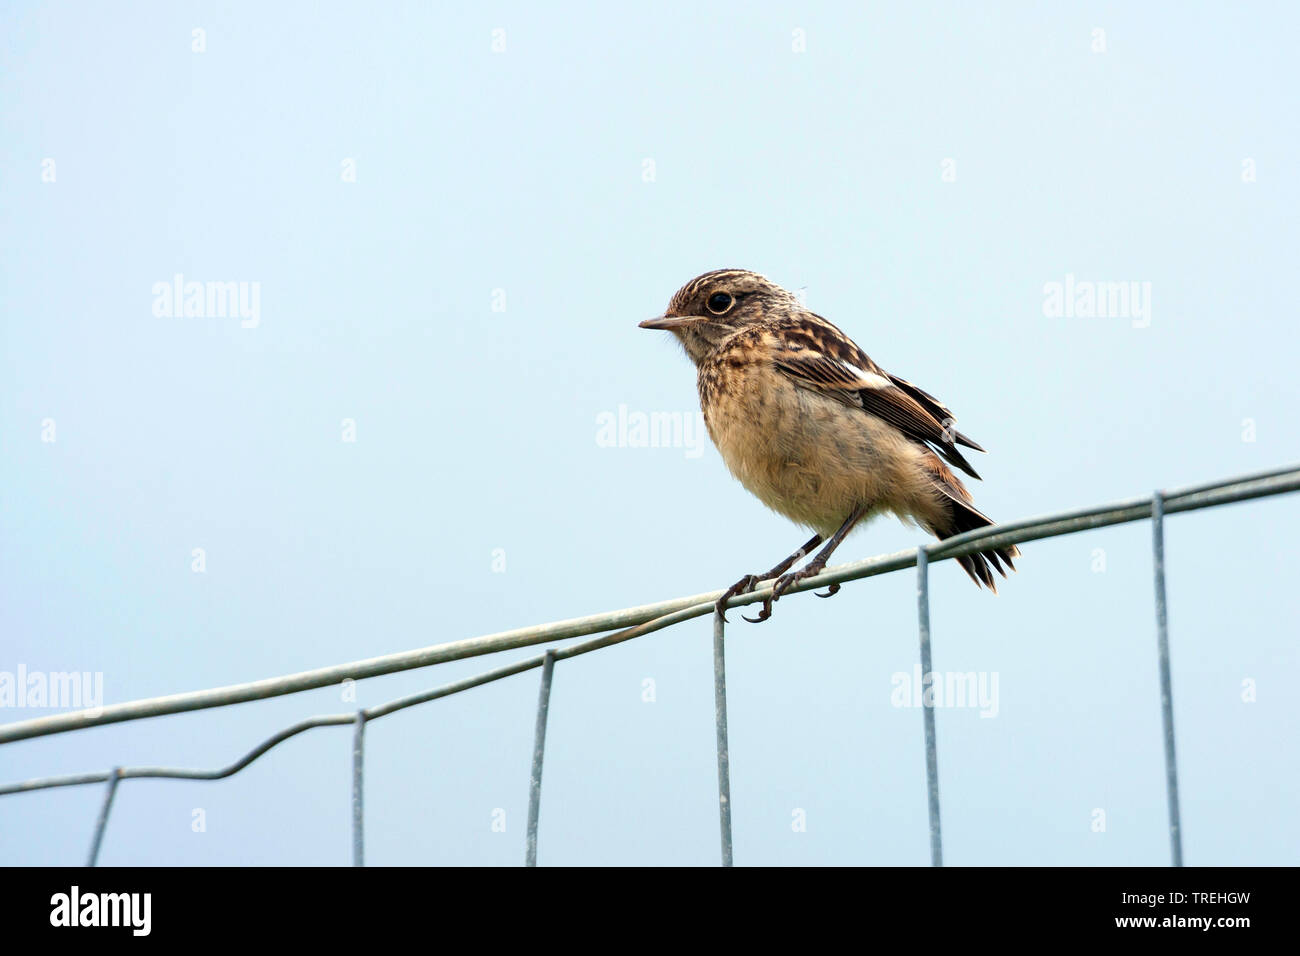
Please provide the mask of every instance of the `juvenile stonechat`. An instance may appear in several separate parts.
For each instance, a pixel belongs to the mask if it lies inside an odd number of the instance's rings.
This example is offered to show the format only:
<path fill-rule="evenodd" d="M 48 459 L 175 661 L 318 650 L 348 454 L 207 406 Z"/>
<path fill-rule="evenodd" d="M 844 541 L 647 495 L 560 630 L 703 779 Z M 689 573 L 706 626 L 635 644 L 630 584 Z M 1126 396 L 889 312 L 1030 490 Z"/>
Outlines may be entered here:
<path fill-rule="evenodd" d="M 834 324 L 806 309 L 794 295 L 754 272 L 725 268 L 700 275 L 677 291 L 663 315 L 640 323 L 641 328 L 671 330 L 697 367 L 698 390 L 707 430 L 733 476 L 770 508 L 817 533 L 799 549 L 765 574 L 747 574 L 716 602 L 720 615 L 731 596 L 752 591 L 762 580 L 777 579 L 755 622 L 769 619 L 774 602 L 794 584 L 823 570 L 831 554 L 855 525 L 886 511 L 943 539 L 993 522 L 974 507 L 970 493 L 948 465 L 979 478 L 958 447 L 985 450 L 956 429 L 951 411 L 928 392 L 884 370 Z M 997 591 L 990 566 L 1005 578 L 1020 550 L 1009 545 L 956 559 L 975 583 Z M 789 570 L 825 540 L 825 545 L 801 571 Z M 822 597 L 838 592 L 836 583 Z"/>

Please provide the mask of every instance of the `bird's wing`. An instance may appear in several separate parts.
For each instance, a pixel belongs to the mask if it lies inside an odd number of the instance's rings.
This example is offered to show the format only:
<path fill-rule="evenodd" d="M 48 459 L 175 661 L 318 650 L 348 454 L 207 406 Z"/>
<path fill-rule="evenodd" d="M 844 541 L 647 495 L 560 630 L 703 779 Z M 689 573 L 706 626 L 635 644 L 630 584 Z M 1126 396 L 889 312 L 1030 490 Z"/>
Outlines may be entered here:
<path fill-rule="evenodd" d="M 953 428 L 954 418 L 945 405 L 910 382 L 888 374 L 875 363 L 854 343 L 830 323 L 819 318 L 816 322 L 802 321 L 788 328 L 774 330 L 776 351 L 775 365 L 798 385 L 824 393 L 886 421 L 912 440 L 930 447 L 953 465 L 975 478 L 980 477 L 957 448 L 957 444 L 983 451 L 980 446 Z"/>

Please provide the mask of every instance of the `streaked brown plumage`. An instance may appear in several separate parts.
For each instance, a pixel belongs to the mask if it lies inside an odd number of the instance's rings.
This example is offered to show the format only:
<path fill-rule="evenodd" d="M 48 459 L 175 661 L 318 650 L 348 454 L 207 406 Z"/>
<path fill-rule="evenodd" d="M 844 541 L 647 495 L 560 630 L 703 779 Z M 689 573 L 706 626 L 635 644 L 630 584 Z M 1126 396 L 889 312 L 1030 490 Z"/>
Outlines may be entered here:
<path fill-rule="evenodd" d="M 886 372 L 836 326 L 806 309 L 792 293 L 747 270 L 727 269 L 706 273 L 688 282 L 673 297 L 665 314 L 640 326 L 673 331 L 697 366 L 700 401 L 709 433 L 731 472 L 768 507 L 817 532 L 813 539 L 765 575 L 746 575 L 719 600 L 719 612 L 733 595 L 750 591 L 762 580 L 779 577 L 757 620 L 770 616 L 772 602 L 798 580 L 822 571 L 831 552 L 857 523 L 885 511 L 917 524 L 941 539 L 993 523 L 973 506 L 971 495 L 949 465 L 979 478 L 958 447 L 984 450 L 956 429 L 948 407 L 910 382 Z M 957 559 L 974 581 L 996 591 L 991 567 L 1004 577 L 1019 552 L 1013 545 Z M 830 542 L 802 572 L 786 572 L 826 538 Z"/>

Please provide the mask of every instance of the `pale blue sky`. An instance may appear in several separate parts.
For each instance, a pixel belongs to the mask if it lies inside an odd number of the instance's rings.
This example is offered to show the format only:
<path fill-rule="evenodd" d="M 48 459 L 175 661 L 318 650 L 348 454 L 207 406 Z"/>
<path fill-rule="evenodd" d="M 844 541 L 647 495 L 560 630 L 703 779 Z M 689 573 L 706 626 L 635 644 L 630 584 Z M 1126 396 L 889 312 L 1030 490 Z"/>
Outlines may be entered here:
<path fill-rule="evenodd" d="M 0 37 L 0 669 L 103 671 L 108 702 L 233 683 L 715 588 L 774 563 L 807 537 L 732 481 L 715 451 L 600 447 L 596 419 L 606 410 L 695 411 L 694 370 L 666 335 L 636 329 L 689 277 L 719 266 L 747 266 L 797 289 L 886 367 L 942 397 L 985 448 L 974 490 L 981 509 L 1007 520 L 1245 472 L 1300 459 L 1294 329 L 1299 148 L 1294 4 L 690 4 L 542 7 L 531 4 L 5 4 Z M 999 713 L 937 712 L 946 855 L 951 864 L 1164 864 L 1168 853 L 1147 524 L 1033 543 L 998 597 L 976 590 L 951 561 L 932 568 L 935 668 L 998 674 Z M 732 625 L 728 652 L 737 864 L 925 864 L 928 854 L 921 711 L 891 706 L 891 676 L 916 662 L 914 575 L 906 572 L 848 585 L 835 599 L 788 598 L 765 626 Z M 1300 862 L 1295 555 L 1300 501 L 1282 498 L 1171 518 L 1167 529 L 1171 639 L 1187 862 L 1204 865 Z M 709 620 L 704 619 L 556 667 L 539 847 L 542 864 L 715 864 L 718 857 Z M 383 719 L 368 732 L 367 859 L 374 864 L 518 864 L 523 857 L 536 672 Z M 298 737 L 227 782 L 128 781 L 121 787 L 102 853 L 104 864 L 347 864 L 351 732 L 327 728 Z M 299 717 L 352 708 L 332 690 L 0 747 L 0 781 L 128 764 L 219 766 Z M 85 857 L 100 787 L 0 798 L 0 860 L 16 864 L 75 864 Z M 259 282 L 260 321 L 155 316 L 152 287 L 179 272 L 191 280 Z M 1076 280 L 1150 282 L 1151 320 L 1044 316 L 1044 284 Z M 359 701 L 373 704 L 522 656 L 521 652 L 365 682 Z M 839 561 L 915 546 L 919 533 L 882 519 L 845 543 Z M 191 572 L 192 548 L 206 549 L 207 573 Z M 6 708 L 4 722 L 45 712 Z"/>

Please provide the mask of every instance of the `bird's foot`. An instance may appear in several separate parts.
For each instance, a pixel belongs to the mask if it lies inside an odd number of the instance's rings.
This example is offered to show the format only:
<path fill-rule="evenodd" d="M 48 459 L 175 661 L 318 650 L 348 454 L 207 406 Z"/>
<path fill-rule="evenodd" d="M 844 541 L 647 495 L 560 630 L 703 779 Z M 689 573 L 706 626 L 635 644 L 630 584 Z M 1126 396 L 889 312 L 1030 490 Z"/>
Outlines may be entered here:
<path fill-rule="evenodd" d="M 762 608 L 758 616 L 752 618 L 745 615 L 745 620 L 754 623 L 760 623 L 770 618 L 772 611 L 772 605 L 787 591 L 801 581 L 814 576 L 824 570 L 824 561 L 820 566 L 815 562 L 801 570 L 781 575 L 774 584 L 771 594 L 764 599 Z M 817 593 L 818 597 L 831 597 L 839 591 L 841 586 L 837 583 L 830 585 L 825 593 Z"/>
<path fill-rule="evenodd" d="M 727 622 L 725 614 L 727 602 L 733 597 L 753 591 L 762 580 L 756 575 L 748 574 L 730 587 L 715 603 L 715 613 L 721 616 L 723 621 Z"/>

